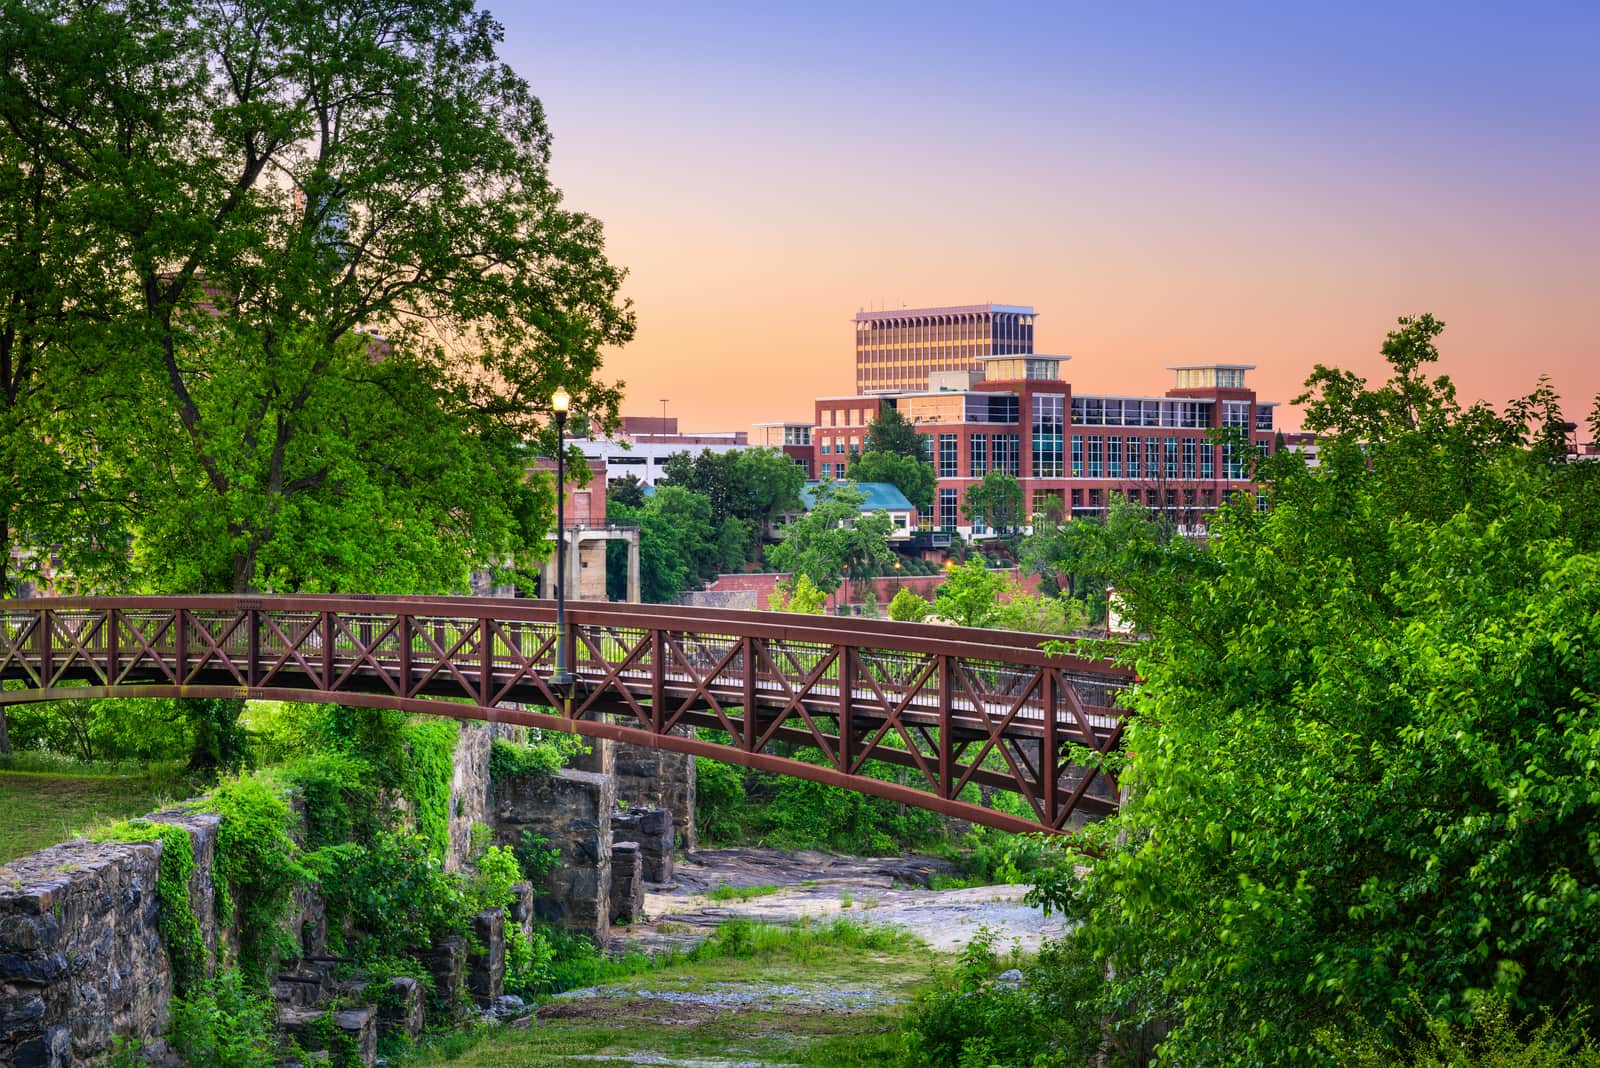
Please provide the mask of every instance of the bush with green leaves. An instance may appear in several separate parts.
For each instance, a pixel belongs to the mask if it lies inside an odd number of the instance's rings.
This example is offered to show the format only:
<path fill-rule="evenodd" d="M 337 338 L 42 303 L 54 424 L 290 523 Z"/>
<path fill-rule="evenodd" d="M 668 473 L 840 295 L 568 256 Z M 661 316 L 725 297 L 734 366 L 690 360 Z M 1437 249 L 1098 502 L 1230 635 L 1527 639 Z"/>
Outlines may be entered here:
<path fill-rule="evenodd" d="M 940 978 L 936 989 L 920 998 L 908 1013 L 902 1031 L 904 1063 L 910 1068 L 1049 1068 L 1084 1065 L 1099 1044 L 1100 1034 L 1093 999 L 1099 988 L 1098 962 L 1068 939 L 1048 947 L 1035 962 L 1029 962 L 1020 979 L 1001 983 L 995 979 L 1002 970 L 1024 962 L 1004 959 L 995 951 L 995 934 L 982 927 L 964 948 L 952 973 Z"/>
<path fill-rule="evenodd" d="M 1441 325 L 1428 316 L 1402 322 L 1383 347 L 1395 374 L 1378 388 L 1351 374 L 1319 367 L 1308 382 L 1307 425 L 1323 432 L 1318 469 L 1282 454 L 1263 466 L 1271 509 L 1229 508 L 1203 546 L 1136 535 L 1086 555 L 1085 571 L 1110 576 L 1147 640 L 1135 652 L 1142 683 L 1127 734 L 1132 799 L 1115 822 L 1095 828 L 1082 879 L 1068 866 L 1040 879 L 1039 899 L 1084 920 L 1084 936 L 1110 969 L 1106 1011 L 1170 1022 L 1162 1057 L 1173 1063 L 1293 1064 L 1326 1062 L 1325 1035 L 1373 1031 L 1391 1047 L 1432 1020 L 1465 1027 L 1485 993 L 1504 1001 L 1513 1020 L 1593 1011 L 1600 992 L 1600 696 L 1600 464 L 1565 459 L 1561 412 L 1546 385 L 1503 412 L 1458 405 L 1448 379 L 1425 376 Z"/>
<path fill-rule="evenodd" d="M 569 764 L 574 757 L 586 755 L 590 752 L 589 742 L 582 736 L 555 731 L 530 729 L 528 742 L 520 744 L 497 738 L 491 745 L 490 774 L 492 779 L 499 781 L 518 775 L 537 774 L 553 774 Z"/>
<path fill-rule="evenodd" d="M 290 903 L 293 889 L 311 875 L 299 862 L 299 848 L 291 834 L 292 816 L 288 806 L 275 788 L 254 777 L 244 777 L 222 784 L 202 804 L 202 808 L 222 815 L 217 839 L 214 877 L 220 923 L 233 923 L 238 934 L 238 965 L 245 982 L 258 989 L 265 987 L 267 974 L 281 947 L 279 924 Z"/>
<path fill-rule="evenodd" d="M 236 970 L 224 969 L 212 980 L 187 993 L 175 997 L 171 1003 L 169 1020 L 164 1035 L 167 1042 L 188 1064 L 213 1068 L 268 1068 L 278 1062 L 274 1030 L 275 1008 L 271 999 L 251 990 Z"/>

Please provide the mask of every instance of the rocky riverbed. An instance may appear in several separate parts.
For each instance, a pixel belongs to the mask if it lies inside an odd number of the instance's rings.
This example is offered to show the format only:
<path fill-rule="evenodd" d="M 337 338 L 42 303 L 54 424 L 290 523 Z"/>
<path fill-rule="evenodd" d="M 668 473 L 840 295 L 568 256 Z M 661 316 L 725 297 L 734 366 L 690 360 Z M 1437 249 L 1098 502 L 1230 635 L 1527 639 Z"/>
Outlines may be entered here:
<path fill-rule="evenodd" d="M 996 945 L 1005 949 L 1019 943 L 1024 951 L 1035 951 L 1042 939 L 1062 934 L 1065 922 L 1023 902 L 1025 886 L 1003 885 L 947 890 L 930 889 L 935 878 L 955 874 L 949 862 L 933 857 L 865 858 L 763 849 L 698 850 L 676 865 L 673 884 L 651 888 L 646 897 L 647 922 L 613 930 L 613 950 L 653 952 L 670 948 L 687 948 L 705 939 L 720 924 L 738 916 L 773 923 L 790 923 L 849 915 L 865 923 L 902 927 L 935 950 L 948 953 L 958 951 L 983 926 L 996 933 Z M 727 893 L 762 891 L 742 900 Z"/>

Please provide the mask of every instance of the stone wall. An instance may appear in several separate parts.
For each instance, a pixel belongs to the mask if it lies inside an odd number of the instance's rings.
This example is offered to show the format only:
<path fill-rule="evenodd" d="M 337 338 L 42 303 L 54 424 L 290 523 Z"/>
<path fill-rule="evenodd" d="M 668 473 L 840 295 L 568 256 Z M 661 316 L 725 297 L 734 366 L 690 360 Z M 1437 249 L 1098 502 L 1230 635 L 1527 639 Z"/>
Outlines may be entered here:
<path fill-rule="evenodd" d="M 493 783 L 495 841 L 516 847 L 525 832 L 544 837 L 561 856 L 542 893 L 532 902 L 535 913 L 544 921 L 585 934 L 603 946 L 609 934 L 611 838 L 610 816 L 615 803 L 614 781 L 608 776 L 568 769 L 552 774 L 529 773 Z"/>
<path fill-rule="evenodd" d="M 615 748 L 614 763 L 617 796 L 631 808 L 665 808 L 671 811 L 679 846 L 686 850 L 696 849 L 696 833 L 694 821 L 696 776 L 694 756 L 667 750 L 630 745 L 618 742 Z M 688 735 L 694 728 L 678 728 L 675 733 Z"/>
<path fill-rule="evenodd" d="M 99 1057 L 117 1034 L 145 1040 L 155 1039 L 165 1024 L 172 991 L 171 967 L 159 936 L 156 888 L 162 843 L 104 843 L 78 839 L 16 860 L 0 868 L 0 1063 L 26 1068 L 62 1068 Z M 219 817 L 165 812 L 151 818 L 184 826 L 189 832 L 197 861 L 189 895 L 213 962 L 218 939 L 211 875 Z"/>
<path fill-rule="evenodd" d="M 0 1064 L 28 1068 L 58 1068 L 101 1060 L 116 1034 L 148 1043 L 160 1039 L 173 991 L 171 967 L 159 934 L 159 904 L 156 892 L 161 843 L 115 843 L 77 839 L 0 866 Z M 463 724 L 454 758 L 447 867 L 458 870 L 469 857 L 472 824 L 492 822 L 489 762 L 491 742 L 498 732 L 516 730 L 484 724 Z M 237 932 L 216 922 L 213 873 L 220 816 L 174 810 L 151 815 L 150 821 L 180 825 L 189 832 L 196 863 L 188 894 L 208 952 L 207 968 L 236 949 Z M 302 889 L 285 920 L 286 933 L 308 961 L 325 951 L 326 921 L 318 894 Z M 603 828 L 604 856 L 609 859 L 609 826 Z M 603 803 L 607 815 L 613 799 L 607 790 Z"/>
<path fill-rule="evenodd" d="M 474 823 L 489 824 L 491 817 L 489 761 L 492 743 L 501 727 L 495 724 L 462 722 L 453 758 L 452 789 L 449 825 L 449 847 L 445 862 L 446 871 L 460 870 L 470 859 L 471 828 Z"/>

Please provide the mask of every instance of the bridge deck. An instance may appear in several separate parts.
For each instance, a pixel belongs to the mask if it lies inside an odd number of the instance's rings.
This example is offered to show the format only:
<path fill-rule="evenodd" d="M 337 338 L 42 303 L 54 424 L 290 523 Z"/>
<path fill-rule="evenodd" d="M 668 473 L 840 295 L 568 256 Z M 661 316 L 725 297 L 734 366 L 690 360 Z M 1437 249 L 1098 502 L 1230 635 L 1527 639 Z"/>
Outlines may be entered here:
<path fill-rule="evenodd" d="M 76 696 L 249 696 L 383 705 L 464 717 L 519 722 L 686 751 L 830 782 L 1012 829 L 1064 829 L 1072 818 L 1103 814 L 1115 805 L 1116 780 L 1084 753 L 1108 754 L 1121 738 L 1123 715 L 1115 697 L 1134 681 L 1130 672 L 1102 661 L 1044 654 L 1044 636 L 914 624 L 666 606 L 571 602 L 567 612 L 573 687 L 553 686 L 559 644 L 553 603 L 540 600 L 298 597 L 73 599 L 0 602 L 0 678 L 25 685 L 0 697 L 9 702 Z M 979 785 L 1014 791 L 1028 799 L 1034 818 L 1014 817 L 974 804 L 967 796 Z M 916 788 L 865 775 L 869 758 L 915 770 Z M 794 746 L 814 747 L 828 760 L 824 767 L 790 757 Z M 695 726 L 721 729 L 726 743 L 693 736 Z"/>

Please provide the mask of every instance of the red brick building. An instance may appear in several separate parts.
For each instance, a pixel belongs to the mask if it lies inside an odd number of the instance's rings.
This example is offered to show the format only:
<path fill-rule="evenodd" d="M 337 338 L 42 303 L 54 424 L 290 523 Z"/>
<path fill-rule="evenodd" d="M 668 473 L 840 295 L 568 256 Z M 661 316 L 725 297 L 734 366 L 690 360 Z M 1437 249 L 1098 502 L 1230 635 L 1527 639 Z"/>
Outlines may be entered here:
<path fill-rule="evenodd" d="M 927 390 L 878 396 L 818 398 L 813 443 L 819 477 L 840 477 L 850 458 L 864 447 L 867 427 L 883 403 L 891 404 L 926 437 L 938 481 L 933 508 L 922 516 L 922 528 L 980 535 L 988 532 L 962 515 L 967 490 L 994 469 L 1018 478 L 1029 515 L 1058 508 L 1074 516 L 1102 515 L 1115 493 L 1167 512 L 1184 528 L 1199 529 L 1227 496 L 1256 492 L 1249 475 L 1251 453 L 1272 448 L 1274 402 L 1259 400 L 1245 382 L 1246 364 L 1177 365 L 1175 386 L 1161 395 L 1076 395 L 1060 371 L 1067 357 L 1019 353 L 984 357 L 982 371 L 932 372 Z"/>

